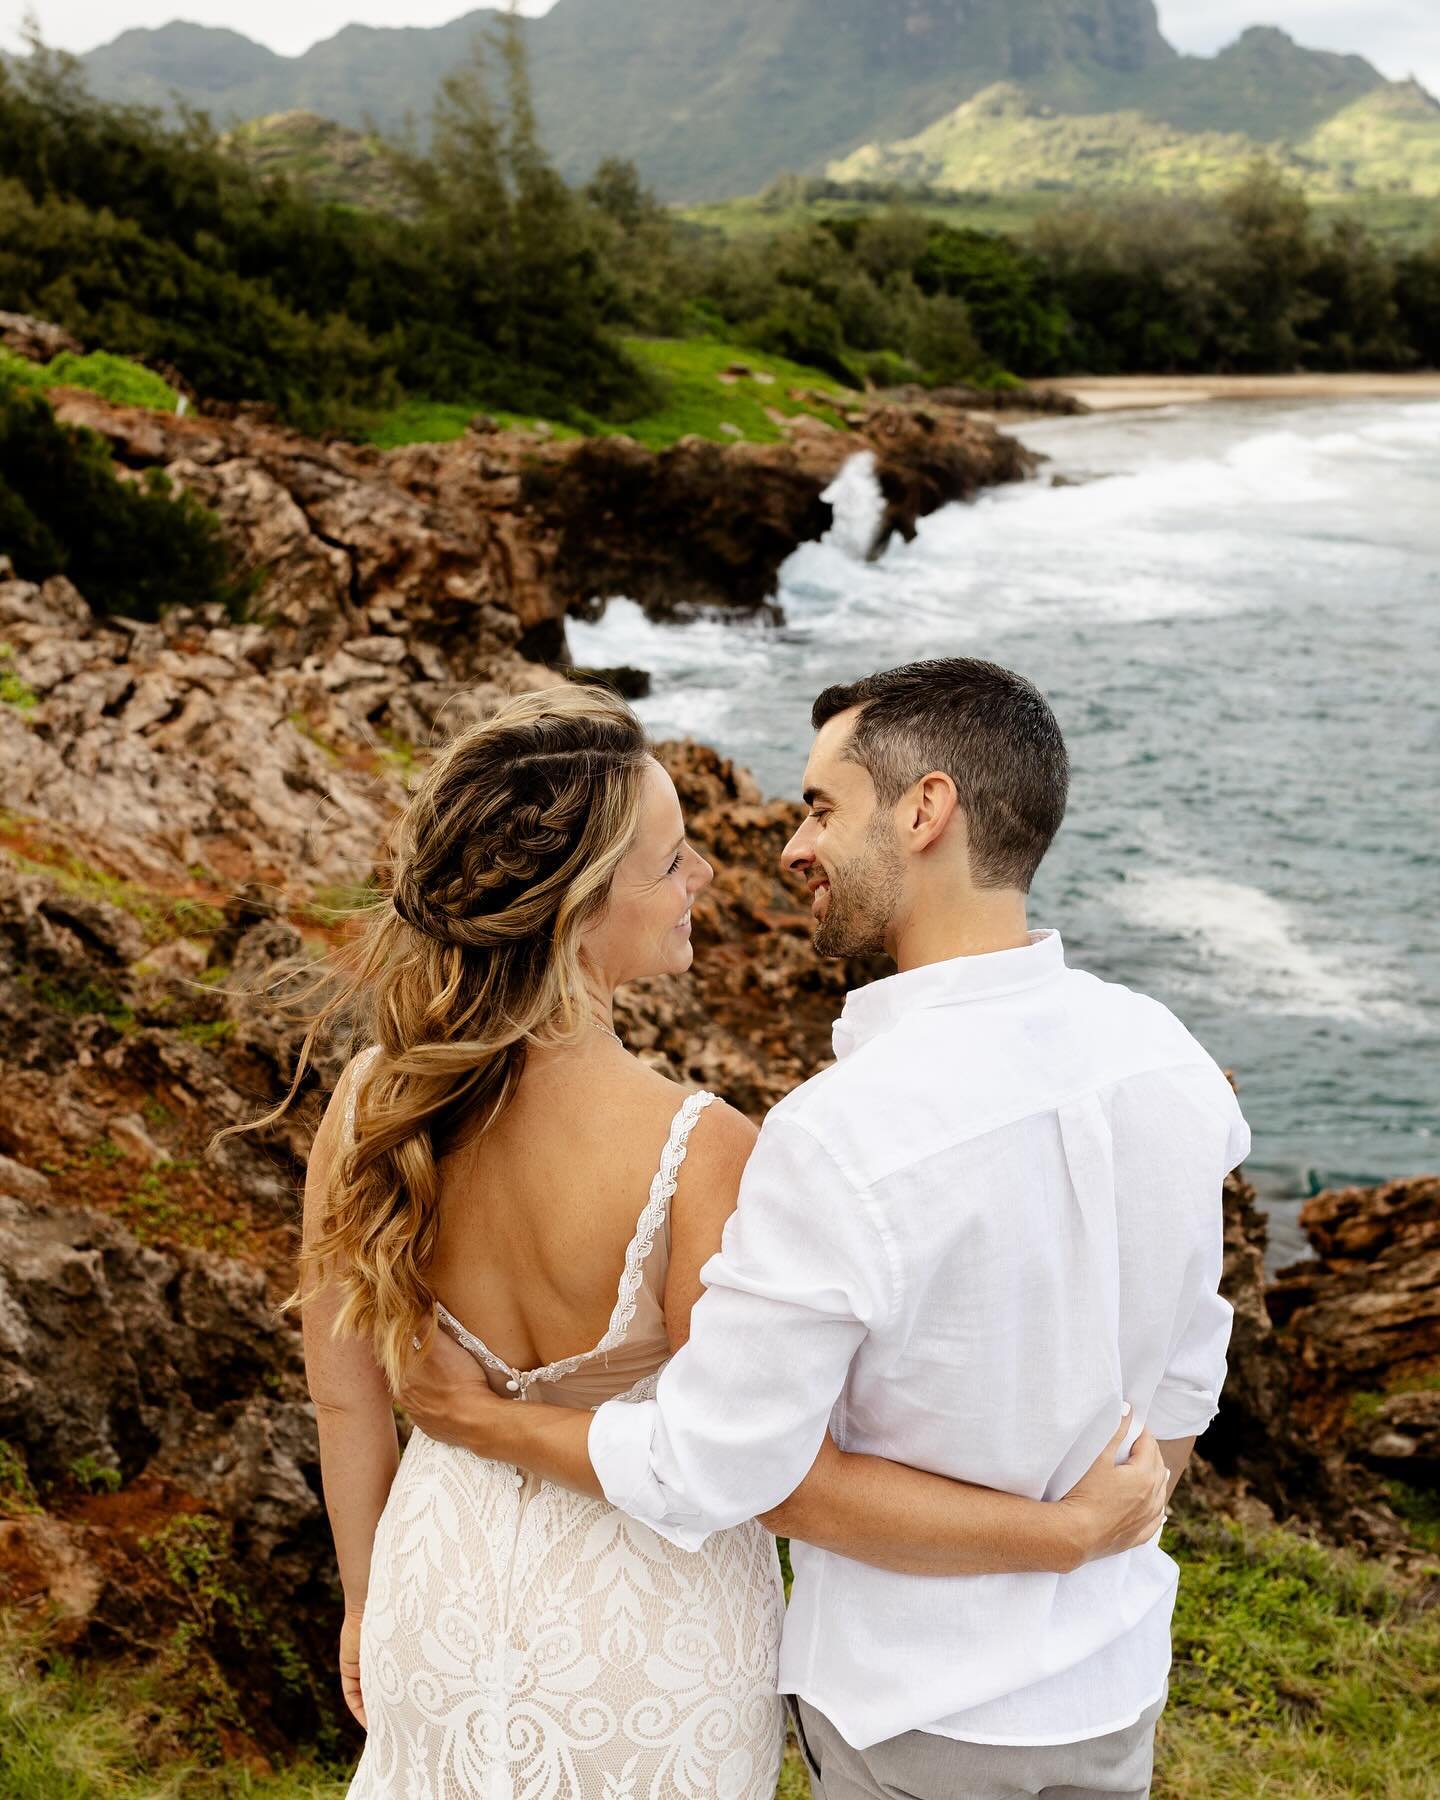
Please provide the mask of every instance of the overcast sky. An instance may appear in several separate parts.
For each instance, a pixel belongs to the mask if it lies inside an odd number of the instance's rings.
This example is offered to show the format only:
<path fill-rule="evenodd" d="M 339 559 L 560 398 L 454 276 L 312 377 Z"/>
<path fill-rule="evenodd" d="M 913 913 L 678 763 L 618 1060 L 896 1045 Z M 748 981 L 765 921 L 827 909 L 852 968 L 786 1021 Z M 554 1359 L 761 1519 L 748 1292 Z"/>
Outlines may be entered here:
<path fill-rule="evenodd" d="M 1254 23 L 1277 24 L 1312 47 L 1361 52 L 1393 78 L 1416 72 L 1434 90 L 1440 90 L 1440 0 L 1158 0 L 1162 23 L 1170 39 L 1182 49 L 1208 54 Z M 428 25 L 445 22 L 471 9 L 466 0 L 31 0 L 44 37 L 55 46 L 80 51 L 108 41 L 128 26 L 159 26 L 177 18 L 235 29 L 286 54 L 297 54 L 349 23 Z M 16 0 L 0 0 L 0 41 L 13 48 L 26 6 Z M 552 0 L 522 0 L 522 11 L 545 12 Z"/>

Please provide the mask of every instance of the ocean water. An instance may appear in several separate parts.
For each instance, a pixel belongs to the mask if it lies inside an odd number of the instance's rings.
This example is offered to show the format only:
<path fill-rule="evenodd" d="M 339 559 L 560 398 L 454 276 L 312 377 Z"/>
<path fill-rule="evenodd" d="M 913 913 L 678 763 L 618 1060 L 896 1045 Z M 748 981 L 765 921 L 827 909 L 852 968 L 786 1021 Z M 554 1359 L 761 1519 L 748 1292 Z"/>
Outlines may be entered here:
<path fill-rule="evenodd" d="M 639 709 L 655 734 L 698 736 L 749 765 L 768 792 L 796 796 L 809 739 L 808 703 L 824 684 L 925 655 L 978 654 L 1023 671 L 1046 691 L 1066 733 L 1075 769 L 1069 815 L 1036 883 L 1031 921 L 1062 929 L 1071 961 L 1162 998 L 1237 1077 L 1255 1140 L 1250 1169 L 1272 1218 L 1272 1264 L 1302 1252 L 1295 1207 L 1317 1187 L 1440 1169 L 1440 501 L 1440 403 L 1320 402 L 1226 404 L 1042 422 L 1019 433 L 1051 459 L 1037 480 L 940 511 L 873 565 L 859 560 L 879 504 L 871 472 L 857 459 L 835 484 L 836 525 L 824 542 L 800 548 L 781 571 L 782 624 L 654 626 L 622 599 L 596 625 L 571 627 L 577 661 L 649 668 L 655 692 Z"/>

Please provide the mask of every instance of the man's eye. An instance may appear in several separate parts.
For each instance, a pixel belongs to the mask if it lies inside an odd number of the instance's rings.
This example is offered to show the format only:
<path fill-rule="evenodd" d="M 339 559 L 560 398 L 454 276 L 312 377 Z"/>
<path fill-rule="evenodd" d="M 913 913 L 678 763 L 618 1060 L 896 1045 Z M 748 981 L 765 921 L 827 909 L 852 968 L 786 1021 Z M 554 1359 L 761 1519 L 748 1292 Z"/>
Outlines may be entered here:
<path fill-rule="evenodd" d="M 668 872 L 672 874 L 678 870 L 683 856 L 683 846 L 676 853 Z"/>

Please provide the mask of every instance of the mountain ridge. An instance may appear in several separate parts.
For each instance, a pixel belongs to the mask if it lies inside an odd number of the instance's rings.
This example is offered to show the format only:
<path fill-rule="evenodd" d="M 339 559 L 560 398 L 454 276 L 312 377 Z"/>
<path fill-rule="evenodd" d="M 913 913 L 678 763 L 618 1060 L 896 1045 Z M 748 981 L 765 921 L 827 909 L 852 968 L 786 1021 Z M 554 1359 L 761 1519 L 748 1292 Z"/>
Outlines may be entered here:
<path fill-rule="evenodd" d="M 561 0 L 548 14 L 524 21 L 542 133 L 565 174 L 584 177 L 606 155 L 628 156 L 664 197 L 691 200 L 753 191 L 786 170 L 817 171 L 863 147 L 912 138 L 997 81 L 1013 81 L 1062 114 L 1138 113 L 1163 125 L 1292 141 L 1316 131 L 1355 101 L 1390 84 L 1362 57 L 1306 49 L 1276 27 L 1255 26 L 1211 59 L 1181 55 L 1163 36 L 1154 0 L 670 0 L 658 11 L 645 0 Z M 407 118 L 425 118 L 438 82 L 501 15 L 481 7 L 436 28 L 347 26 L 297 57 L 285 57 L 234 32 L 178 22 L 155 30 L 132 29 L 79 59 L 94 89 L 104 97 L 167 105 L 174 94 L 211 112 L 219 125 L 295 109 L 313 112 L 355 129 L 400 130 Z"/>

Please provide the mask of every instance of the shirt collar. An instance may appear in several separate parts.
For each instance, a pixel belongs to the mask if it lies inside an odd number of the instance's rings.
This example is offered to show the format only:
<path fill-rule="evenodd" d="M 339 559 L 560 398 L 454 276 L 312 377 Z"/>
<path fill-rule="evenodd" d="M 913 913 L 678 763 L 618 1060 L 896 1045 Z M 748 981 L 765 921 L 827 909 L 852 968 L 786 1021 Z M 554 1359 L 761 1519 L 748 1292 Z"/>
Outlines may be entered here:
<path fill-rule="evenodd" d="M 840 1059 L 895 1025 L 906 1014 L 921 1009 L 1001 996 L 1029 989 L 1055 978 L 1066 968 L 1062 940 L 1055 930 L 1031 931 L 1028 945 L 1001 951 L 953 958 L 885 978 L 851 992 L 833 1029 L 834 1054 Z"/>

